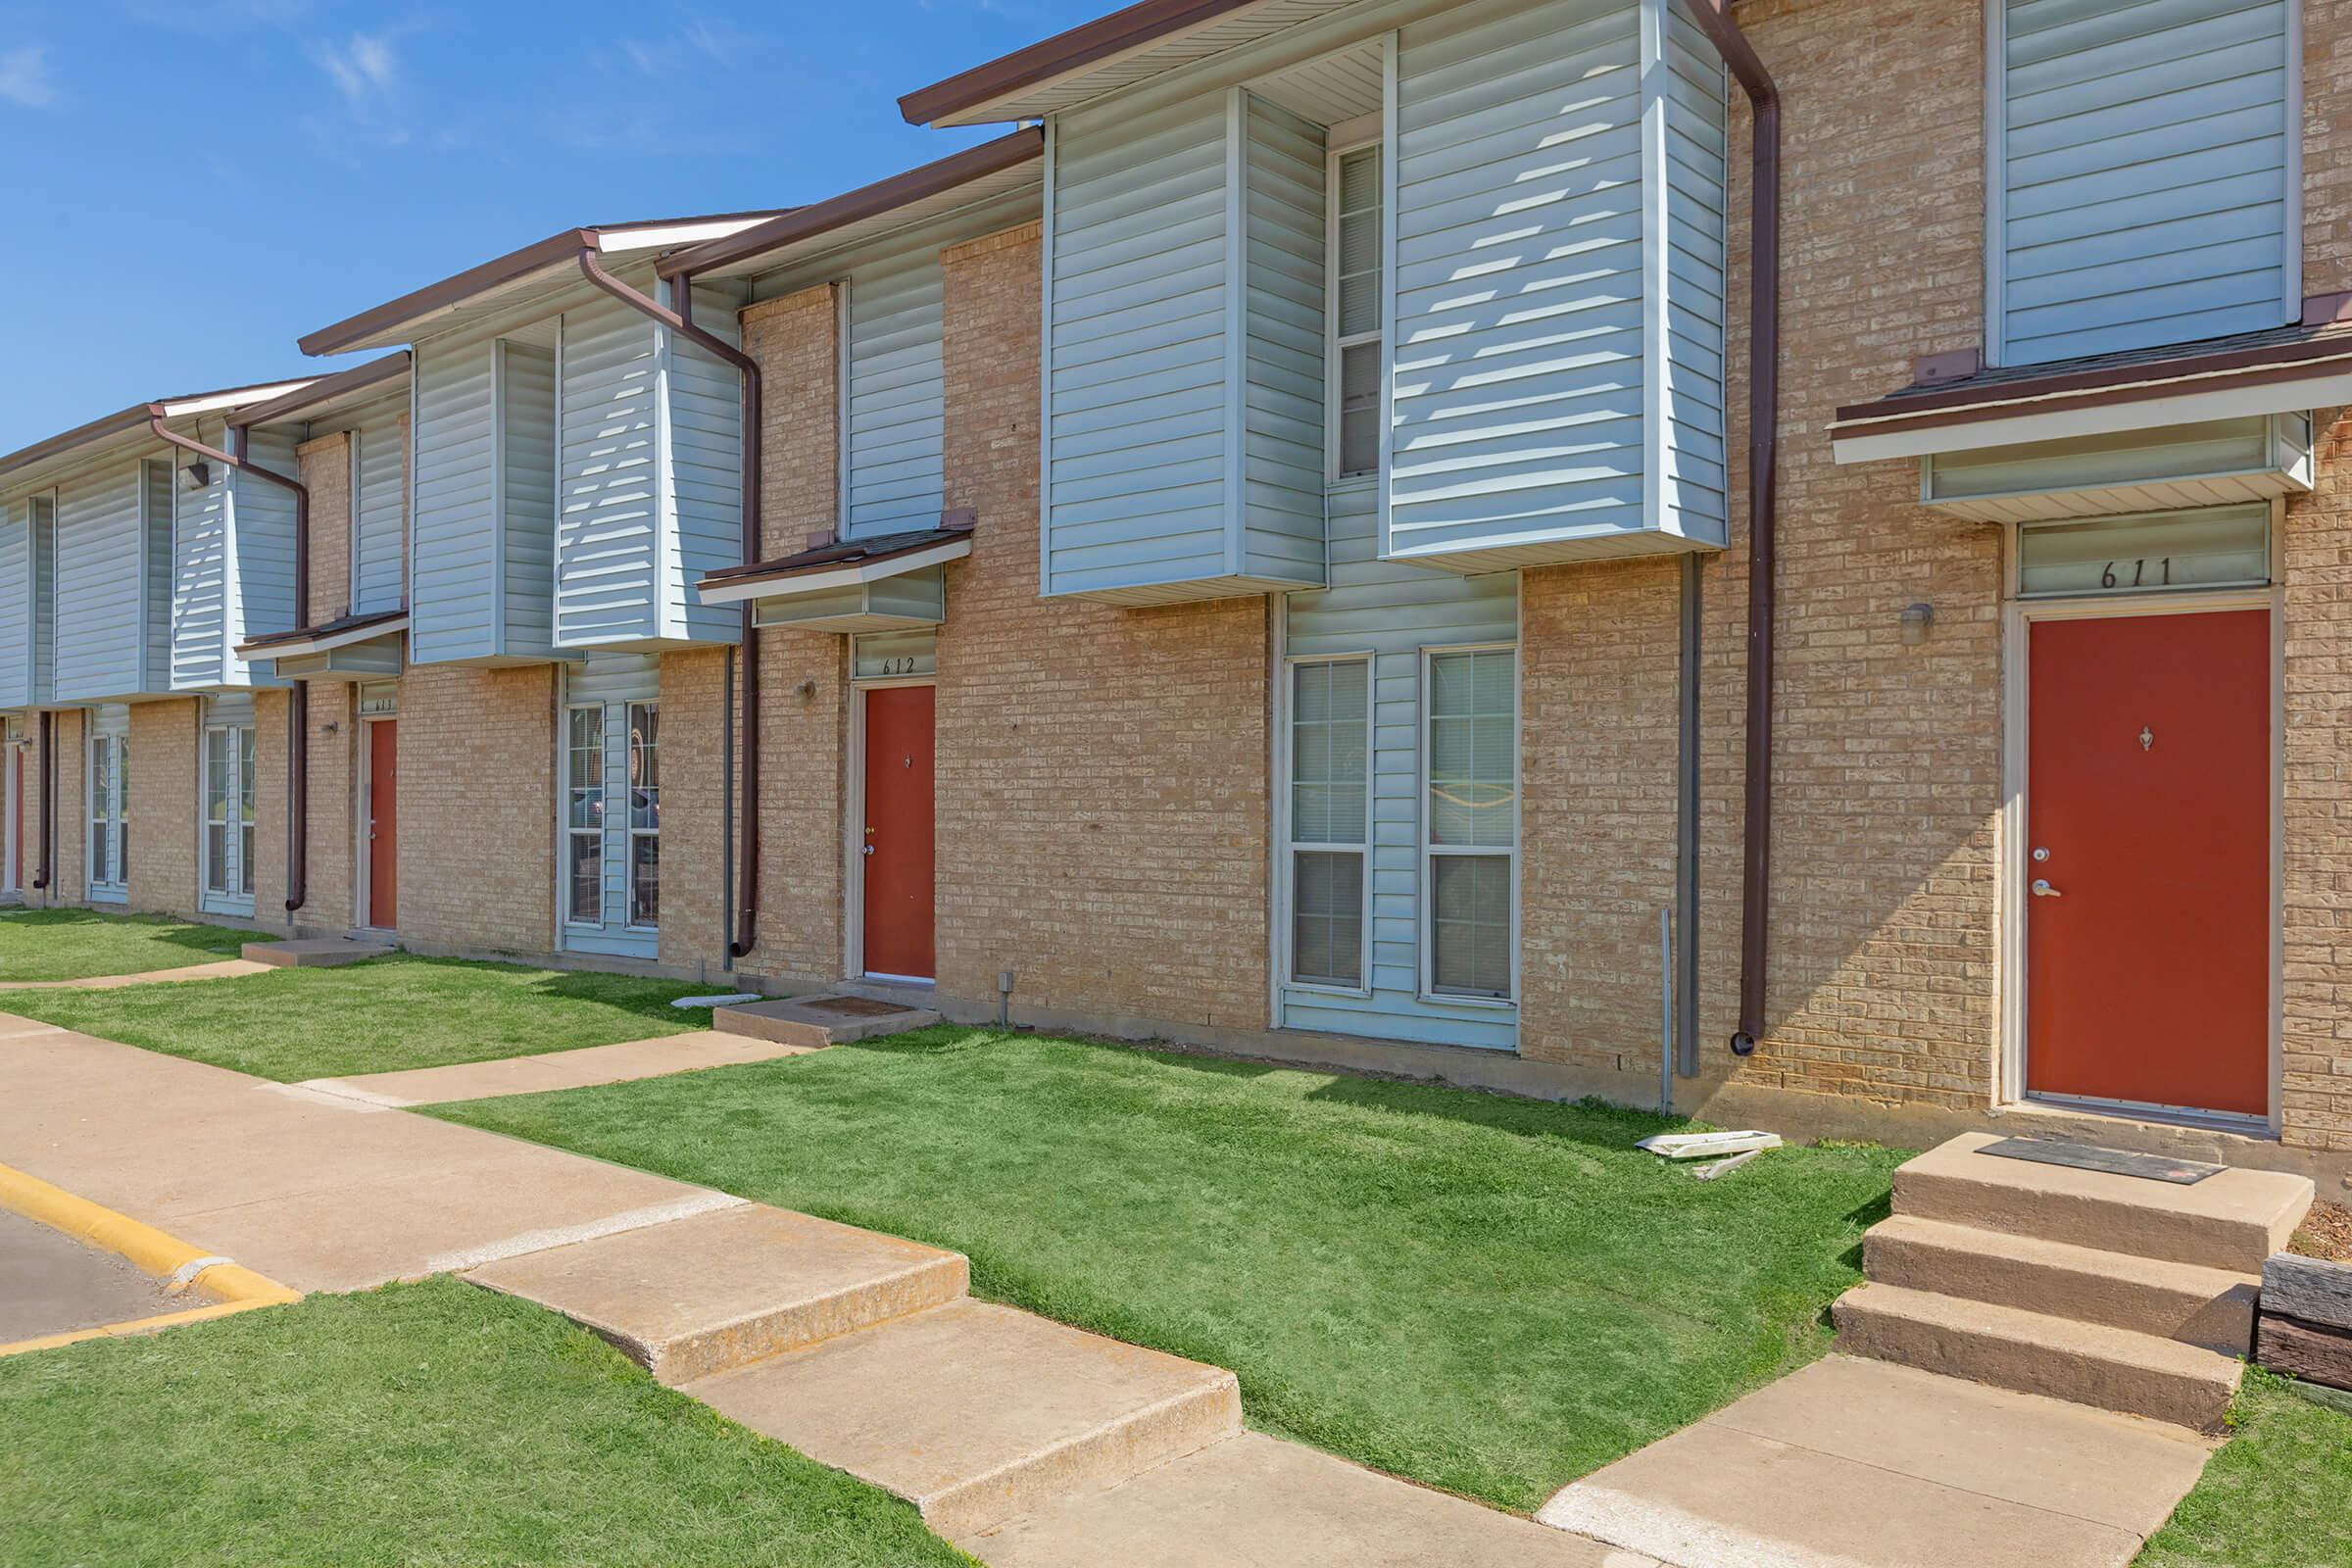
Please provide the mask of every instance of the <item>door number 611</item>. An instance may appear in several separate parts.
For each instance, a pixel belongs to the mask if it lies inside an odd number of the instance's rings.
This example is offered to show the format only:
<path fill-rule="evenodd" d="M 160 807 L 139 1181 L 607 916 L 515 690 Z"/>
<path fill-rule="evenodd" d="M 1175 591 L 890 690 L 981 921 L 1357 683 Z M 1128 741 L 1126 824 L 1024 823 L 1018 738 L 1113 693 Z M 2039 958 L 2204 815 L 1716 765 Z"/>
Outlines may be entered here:
<path fill-rule="evenodd" d="M 2144 585 L 2146 560 L 2142 558 L 2129 563 L 2132 569 L 2130 583 L 2121 583 L 2116 568 L 2125 563 L 2110 561 L 2101 572 L 2100 587 L 2112 589 L 2121 586 L 2136 587 Z M 2170 557 L 2159 559 L 2160 575 L 2159 586 L 2170 586 Z"/>

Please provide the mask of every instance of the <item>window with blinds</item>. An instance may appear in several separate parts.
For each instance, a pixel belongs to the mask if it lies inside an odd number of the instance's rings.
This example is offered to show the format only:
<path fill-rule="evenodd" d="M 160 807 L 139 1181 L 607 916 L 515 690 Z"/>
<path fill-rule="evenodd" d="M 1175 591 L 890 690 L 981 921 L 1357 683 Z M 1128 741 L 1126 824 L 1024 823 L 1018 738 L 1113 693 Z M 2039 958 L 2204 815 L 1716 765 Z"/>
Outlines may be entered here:
<path fill-rule="evenodd" d="M 1381 386 L 1385 357 L 1382 330 L 1384 281 L 1383 269 L 1382 148 L 1377 144 L 1336 154 L 1328 185 L 1332 194 L 1331 295 L 1333 300 L 1334 476 L 1343 478 L 1377 473 L 1380 460 Z"/>
<path fill-rule="evenodd" d="M 1369 845 L 1370 661 L 1354 659 L 1294 662 L 1291 668 L 1289 756 L 1290 783 L 1291 978 L 1295 983 L 1361 990 L 1365 980 L 1365 867 Z"/>
<path fill-rule="evenodd" d="M 1426 944 L 1428 988 L 1435 995 L 1506 1000 L 1514 995 L 1514 892 L 1518 824 L 1516 735 L 1516 654 L 1511 648 L 1433 652 L 1426 662 L 1426 798 L 1424 823 L 1428 919 Z"/>

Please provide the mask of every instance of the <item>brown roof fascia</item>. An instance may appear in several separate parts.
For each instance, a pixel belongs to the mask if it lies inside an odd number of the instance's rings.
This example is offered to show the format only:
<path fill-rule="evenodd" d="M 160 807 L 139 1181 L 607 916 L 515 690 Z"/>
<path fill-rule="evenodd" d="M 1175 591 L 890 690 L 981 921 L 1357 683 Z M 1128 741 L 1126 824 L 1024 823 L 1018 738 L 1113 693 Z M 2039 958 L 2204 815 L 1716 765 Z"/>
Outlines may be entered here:
<path fill-rule="evenodd" d="M 145 426 L 152 405 L 142 402 L 121 412 L 100 417 L 75 428 L 47 438 L 0 458 L 0 475 L 39 463 L 87 442 Z"/>
<path fill-rule="evenodd" d="M 870 219 L 1044 155 L 1043 129 L 1029 126 L 841 195 L 793 210 L 768 222 L 672 254 L 657 264 L 657 273 L 664 278 L 698 274 Z"/>
<path fill-rule="evenodd" d="M 339 617 L 317 625 L 256 635 L 237 645 L 239 651 L 306 641 L 364 628 L 370 625 L 400 619 L 410 613 L 406 608 Z"/>
<path fill-rule="evenodd" d="M 1253 4 L 1259 0 L 1145 0 L 903 96 L 898 103 L 908 123 L 927 124 L 1019 89 L 1028 87 Z"/>
<path fill-rule="evenodd" d="M 2051 408 L 2074 408 L 2162 396 L 2185 379 L 2209 377 L 2222 385 L 2249 385 L 2296 377 L 2317 364 L 2352 355 L 2352 333 L 2337 332 L 2291 342 L 2046 375 L 1955 386 L 1941 391 L 1893 394 L 1868 403 L 1839 407 L 1833 421 L 1900 421 L 1907 426 L 1961 422 Z M 2031 402 L 2033 411 L 2004 407 Z"/>
<path fill-rule="evenodd" d="M 972 536 L 976 514 L 971 509 L 951 509 L 943 512 L 940 527 L 849 542 L 837 541 L 772 560 L 718 568 L 705 574 L 702 584 L 712 585 L 772 577 L 780 579 L 857 564 L 890 561 Z"/>
<path fill-rule="evenodd" d="M 593 229 L 570 228 L 303 336 L 297 343 L 304 354 L 334 354 L 380 332 L 564 261 L 595 244 Z"/>
<path fill-rule="evenodd" d="M 275 423 L 323 402 L 380 383 L 405 378 L 410 372 L 411 353 L 404 348 L 349 369 L 324 376 L 300 390 L 250 410 L 236 412 L 229 423 L 252 426 Z"/>

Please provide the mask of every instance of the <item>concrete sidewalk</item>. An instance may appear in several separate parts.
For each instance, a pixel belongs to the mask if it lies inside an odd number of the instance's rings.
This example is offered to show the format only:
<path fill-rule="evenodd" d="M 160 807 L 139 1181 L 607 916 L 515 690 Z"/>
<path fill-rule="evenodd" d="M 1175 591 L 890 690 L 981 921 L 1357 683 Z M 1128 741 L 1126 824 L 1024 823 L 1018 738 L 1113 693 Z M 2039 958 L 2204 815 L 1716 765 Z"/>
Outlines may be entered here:
<path fill-rule="evenodd" d="M 296 1087 L 354 1099 L 382 1107 L 393 1108 L 569 1089 L 662 1076 L 802 1054 L 818 1048 L 713 1031 L 697 1031 L 677 1035 L 493 1060 L 305 1081 Z"/>
<path fill-rule="evenodd" d="M 348 1290 L 448 1270 L 738 1203 L 734 1197 L 545 1148 L 144 1051 L 0 1012 L 0 1161 L 158 1226 L 302 1291 Z"/>
<path fill-rule="evenodd" d="M 165 969 L 64 980 L 0 982 L 0 992 L 57 990 L 107 990 L 142 985 L 238 977 L 266 972 L 270 965 L 241 958 L 236 958 Z"/>

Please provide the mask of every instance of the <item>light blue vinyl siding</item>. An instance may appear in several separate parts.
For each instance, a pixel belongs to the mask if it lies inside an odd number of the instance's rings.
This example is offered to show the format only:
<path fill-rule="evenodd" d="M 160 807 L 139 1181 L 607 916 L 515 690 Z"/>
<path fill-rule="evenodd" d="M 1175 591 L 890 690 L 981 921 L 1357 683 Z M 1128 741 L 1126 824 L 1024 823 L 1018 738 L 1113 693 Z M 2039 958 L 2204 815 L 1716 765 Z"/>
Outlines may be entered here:
<path fill-rule="evenodd" d="M 143 657 L 155 679 L 154 690 L 171 690 L 172 663 L 172 588 L 174 573 L 172 508 L 173 465 L 169 459 L 151 459 L 141 463 L 143 564 Z"/>
<path fill-rule="evenodd" d="M 413 361 L 415 388 L 414 474 L 412 480 L 411 658 L 416 663 L 478 660 L 503 654 L 494 565 L 499 553 L 498 473 L 493 409 L 495 340 L 484 333 L 417 345 Z"/>
<path fill-rule="evenodd" d="M 352 432 L 357 448 L 355 463 L 355 497 L 352 510 L 351 609 L 357 614 L 398 610 L 404 604 L 403 575 L 407 461 L 406 423 L 402 405 L 394 401 L 365 415 Z"/>
<path fill-rule="evenodd" d="M 2288 6 L 2293 0 L 2002 0 L 2004 76 L 2000 89 L 2000 361 L 2025 364 L 2190 341 L 2279 325 L 2288 320 L 2290 220 L 2289 97 Z"/>
<path fill-rule="evenodd" d="M 43 706 L 54 700 L 57 610 L 56 589 L 56 513 L 54 496 L 34 496 L 28 504 L 31 625 L 30 703 Z"/>
<path fill-rule="evenodd" d="M 1322 126 L 1247 93 L 1243 98 L 1244 329 L 1240 422 L 1243 434 L 1243 573 L 1248 576 L 1316 582 L 1325 580 L 1326 370 L 1325 143 Z"/>
<path fill-rule="evenodd" d="M 628 830 L 631 796 L 628 768 L 627 704 L 658 701 L 659 665 L 655 656 L 600 653 L 568 672 L 565 683 L 565 716 L 559 738 L 568 747 L 570 709 L 593 704 L 604 707 L 603 744 L 602 921 L 594 923 L 560 921 L 561 942 L 564 950 L 651 959 L 659 956 L 659 931 L 628 926 Z M 559 885 L 559 907 L 568 910 L 568 889 Z M 568 860 L 559 856 L 559 881 L 567 872 Z M 564 793 L 559 809 L 568 809 L 568 791 Z"/>
<path fill-rule="evenodd" d="M 928 245 L 856 268 L 848 280 L 842 538 L 856 539 L 937 526 L 943 504 L 944 364 L 943 359 L 944 275 L 936 246 Z"/>
<path fill-rule="evenodd" d="M 1722 68 L 1662 0 L 1474 0 L 1399 31 L 1393 144 L 1394 338 L 1386 554 L 1454 569 L 1481 570 L 1599 555 L 1721 547 Z"/>
<path fill-rule="evenodd" d="M 205 690 L 226 682 L 230 640 L 230 596 L 229 485 L 227 470 L 214 464 L 207 485 L 193 490 L 182 487 L 175 476 L 172 498 L 173 566 L 172 610 L 171 683 L 173 690 Z"/>
<path fill-rule="evenodd" d="M 741 506 L 741 386 L 737 369 L 692 345 L 662 332 L 667 365 L 665 413 L 670 484 L 660 604 L 665 639 L 731 644 L 739 633 L 739 612 L 734 606 L 703 606 L 695 585 L 710 571 L 741 563 L 743 544 Z M 741 345 L 739 314 L 747 293 L 740 283 L 695 286 L 694 324 L 733 346 Z"/>
<path fill-rule="evenodd" d="M 249 474 L 232 475 L 227 493 L 229 564 L 227 599 L 228 650 L 255 636 L 293 629 L 298 624 L 294 589 L 295 500 L 285 487 Z M 249 462 L 289 477 L 299 476 L 297 442 L 291 429 L 252 431 L 247 455 Z M 223 651 L 224 685 L 272 684 L 231 652 Z"/>
<path fill-rule="evenodd" d="M 1517 1009 L 1423 999 L 1420 991 L 1420 760 L 1422 649 L 1479 643 L 1514 643 L 1517 636 L 1517 573 L 1459 575 L 1380 560 L 1376 491 L 1366 483 L 1333 488 L 1330 494 L 1331 588 L 1289 595 L 1284 657 L 1372 654 L 1371 863 L 1368 869 L 1372 968 L 1364 997 L 1284 984 L 1279 990 L 1282 1026 L 1386 1039 L 1510 1050 L 1517 1044 Z"/>
<path fill-rule="evenodd" d="M 72 634 L 57 645 L 54 701 L 74 703 L 162 694 L 168 690 L 169 670 L 166 647 L 156 636 L 149 603 L 159 581 L 153 566 L 154 551 L 171 549 L 169 516 L 151 518 L 145 503 L 143 466 L 135 460 L 108 464 L 67 478 L 60 487 L 57 516 L 57 601 L 72 607 Z"/>
<path fill-rule="evenodd" d="M 560 509 L 556 520 L 556 641 L 570 647 L 659 635 L 657 612 L 660 352 L 652 319 L 602 295 L 564 315 Z"/>
<path fill-rule="evenodd" d="M 504 651 L 511 657 L 539 658 L 553 654 L 556 576 L 557 407 L 557 356 L 550 350 L 516 342 L 501 342 L 498 368 L 498 417 L 501 470 L 500 487 Z"/>
<path fill-rule="evenodd" d="M 1297 494 L 1259 512 L 1249 504 L 1252 477 L 1280 496 L 1299 463 L 1297 388 L 1282 372 L 1297 362 L 1298 278 L 1253 314 L 1261 329 L 1283 322 L 1252 360 L 1245 275 L 1253 253 L 1270 287 L 1298 252 L 1303 191 L 1296 174 L 1302 124 L 1233 90 L 1073 113 L 1053 123 L 1049 159 L 1044 592 L 1140 604 L 1177 602 L 1321 582 L 1320 516 Z M 1320 251 L 1320 197 L 1308 219 Z M 1320 270 L 1312 280 L 1319 318 Z"/>
<path fill-rule="evenodd" d="M 27 497 L 0 502 L 0 710 L 24 708 L 33 704 L 33 591 L 31 503 Z"/>

